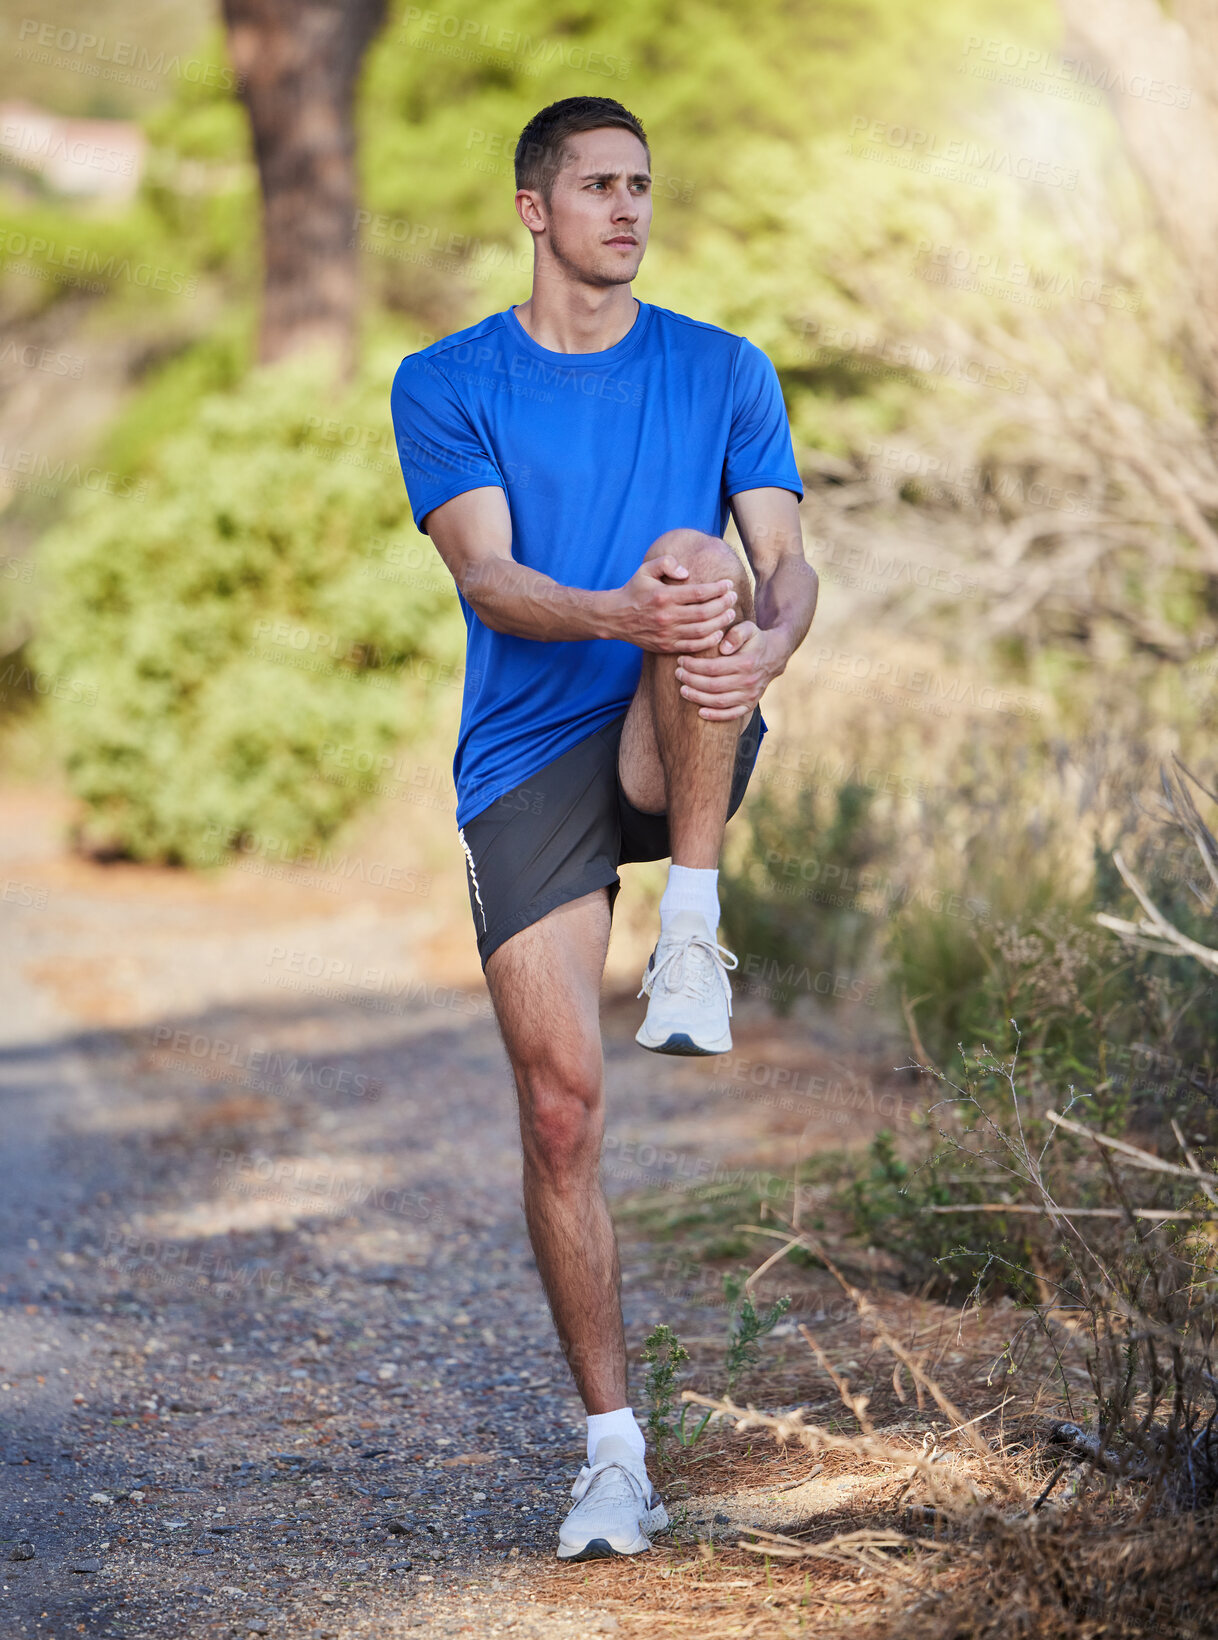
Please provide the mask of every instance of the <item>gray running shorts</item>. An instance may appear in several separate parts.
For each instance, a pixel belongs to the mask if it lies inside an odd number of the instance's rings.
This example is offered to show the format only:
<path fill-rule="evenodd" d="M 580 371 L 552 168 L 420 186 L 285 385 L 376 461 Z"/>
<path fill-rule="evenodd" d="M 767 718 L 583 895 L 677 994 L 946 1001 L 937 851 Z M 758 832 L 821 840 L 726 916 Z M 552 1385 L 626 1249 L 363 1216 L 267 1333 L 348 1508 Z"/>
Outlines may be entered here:
<path fill-rule="evenodd" d="M 562 904 L 607 887 L 611 912 L 620 886 L 618 864 L 668 858 L 671 851 L 666 815 L 642 812 L 627 800 L 618 777 L 618 752 L 626 714 L 622 713 L 485 808 L 458 831 L 466 857 L 469 895 L 482 967 L 500 944 Z M 728 812 L 729 819 L 742 802 L 764 735 L 757 706 L 739 737 Z"/>

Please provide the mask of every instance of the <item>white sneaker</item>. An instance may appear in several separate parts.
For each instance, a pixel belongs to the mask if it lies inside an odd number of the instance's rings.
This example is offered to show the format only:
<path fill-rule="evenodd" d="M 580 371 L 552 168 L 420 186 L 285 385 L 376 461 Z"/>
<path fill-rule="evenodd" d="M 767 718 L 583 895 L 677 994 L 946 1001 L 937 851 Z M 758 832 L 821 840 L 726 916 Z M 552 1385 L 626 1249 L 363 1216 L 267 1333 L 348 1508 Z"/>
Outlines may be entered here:
<path fill-rule="evenodd" d="M 650 999 L 646 1017 L 636 1036 L 637 1043 L 655 1052 L 683 1055 L 716 1054 L 730 1051 L 732 1044 L 729 1021 L 731 1013 L 731 991 L 727 971 L 738 967 L 736 956 L 718 944 L 705 919 L 697 912 L 682 911 L 673 918 L 669 930 L 662 933 L 648 964 L 638 996 L 648 995 Z"/>
<path fill-rule="evenodd" d="M 570 1494 L 577 1500 L 560 1526 L 557 1556 L 561 1560 L 578 1561 L 639 1553 L 652 1548 L 648 1533 L 661 1531 L 669 1525 L 668 1515 L 632 1445 L 619 1437 L 606 1436 L 596 1444 L 593 1466 L 583 1466 Z"/>

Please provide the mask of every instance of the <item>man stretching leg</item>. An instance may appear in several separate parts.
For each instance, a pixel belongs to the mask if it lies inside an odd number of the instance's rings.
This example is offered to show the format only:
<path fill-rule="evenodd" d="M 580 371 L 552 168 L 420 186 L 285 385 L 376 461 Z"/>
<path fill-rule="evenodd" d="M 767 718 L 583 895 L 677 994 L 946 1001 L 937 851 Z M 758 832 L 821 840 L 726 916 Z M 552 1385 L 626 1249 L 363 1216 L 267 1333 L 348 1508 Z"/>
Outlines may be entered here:
<path fill-rule="evenodd" d="M 641 122 L 612 99 L 581 97 L 555 103 L 528 122 L 516 150 L 516 208 L 534 243 L 531 298 L 405 358 L 394 379 L 392 404 L 401 464 L 418 527 L 429 534 L 456 581 L 467 626 L 467 667 L 456 759 L 457 815 L 479 952 L 518 1092 L 527 1226 L 559 1338 L 588 1415 L 588 1458 L 559 1534 L 560 1559 L 641 1552 L 668 1519 L 646 1473 L 644 1437 L 629 1406 L 617 1245 L 598 1174 L 604 1120 L 599 995 L 621 862 L 672 857 L 658 940 L 642 982 L 649 1003 L 637 1040 L 658 1053 L 720 1053 L 730 1048 L 730 953 L 718 944 L 717 864 L 726 821 L 740 804 L 766 727 L 757 702 L 808 632 L 818 581 L 804 557 L 797 503 L 803 495 L 776 373 L 766 356 L 741 336 L 634 299 L 631 289 L 651 227 L 650 154 Z M 731 510 L 756 581 L 722 538 Z"/>

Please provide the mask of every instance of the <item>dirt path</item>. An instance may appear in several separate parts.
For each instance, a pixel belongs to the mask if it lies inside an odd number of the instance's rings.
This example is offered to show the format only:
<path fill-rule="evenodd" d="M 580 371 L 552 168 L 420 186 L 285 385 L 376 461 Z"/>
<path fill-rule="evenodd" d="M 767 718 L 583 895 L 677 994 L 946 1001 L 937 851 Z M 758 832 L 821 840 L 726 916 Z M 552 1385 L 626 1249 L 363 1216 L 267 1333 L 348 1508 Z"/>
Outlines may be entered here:
<path fill-rule="evenodd" d="M 246 866 L 212 879 L 75 862 L 59 842 L 66 804 L 35 788 L 0 804 L 2 1234 L 0 1261 L 0 1549 L 4 1636 L 146 1636 L 484 1634 L 586 1635 L 624 1627 L 577 1572 L 554 1595 L 554 1532 L 583 1449 L 583 1416 L 555 1342 L 519 1212 L 519 1148 L 507 1065 L 472 954 L 458 862 L 413 895 Z M 840 1136 L 841 1111 L 822 1093 L 859 1065 L 847 1044 L 772 1023 L 741 1005 L 732 1061 L 672 1062 L 641 1054 L 631 1040 L 640 1004 L 607 991 L 605 1021 L 610 1120 L 605 1176 L 615 1193 L 665 1181 L 676 1191 L 736 1166 L 789 1168 L 796 1137 Z M 632 1349 L 661 1318 L 693 1338 L 722 1327 L 712 1295 L 679 1278 L 679 1251 L 626 1242 L 623 1298 Z M 765 1102 L 779 1068 L 804 1103 Z"/>

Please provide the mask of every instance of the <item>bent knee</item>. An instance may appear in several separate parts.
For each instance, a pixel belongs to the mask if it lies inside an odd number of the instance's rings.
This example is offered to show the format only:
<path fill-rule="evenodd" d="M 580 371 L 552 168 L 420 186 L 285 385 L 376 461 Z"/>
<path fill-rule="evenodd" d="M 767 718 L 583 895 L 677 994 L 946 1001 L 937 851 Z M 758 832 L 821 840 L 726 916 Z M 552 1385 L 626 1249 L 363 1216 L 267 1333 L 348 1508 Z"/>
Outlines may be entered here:
<path fill-rule="evenodd" d="M 667 531 L 655 540 L 645 555 L 646 559 L 668 556 L 676 559 L 690 571 L 691 576 L 709 580 L 730 579 L 740 592 L 749 589 L 748 575 L 740 557 L 722 538 L 690 527 L 681 527 Z"/>

